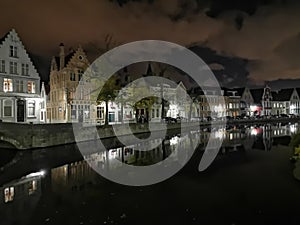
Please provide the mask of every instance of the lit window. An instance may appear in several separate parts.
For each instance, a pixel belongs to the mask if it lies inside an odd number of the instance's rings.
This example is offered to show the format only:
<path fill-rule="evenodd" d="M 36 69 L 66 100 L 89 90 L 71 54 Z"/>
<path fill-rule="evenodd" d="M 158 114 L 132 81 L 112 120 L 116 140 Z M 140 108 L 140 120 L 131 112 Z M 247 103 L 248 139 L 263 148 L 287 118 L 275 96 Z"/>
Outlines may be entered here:
<path fill-rule="evenodd" d="M 90 117 L 90 106 L 89 105 L 85 105 L 85 111 L 84 112 L 85 118 L 89 119 Z"/>
<path fill-rule="evenodd" d="M 70 80 L 73 81 L 75 81 L 76 80 L 75 75 L 74 71 L 73 73 L 72 71 L 70 75 Z"/>
<path fill-rule="evenodd" d="M 34 180 L 29 183 L 29 187 L 28 192 L 29 190 L 29 195 L 32 195 L 37 189 L 37 182 L 38 181 Z"/>
<path fill-rule="evenodd" d="M 35 82 L 33 81 L 28 81 L 28 93 L 35 93 Z"/>
<path fill-rule="evenodd" d="M 34 117 L 35 115 L 35 102 L 31 101 L 32 102 L 28 102 L 28 116 L 30 117 Z"/>
<path fill-rule="evenodd" d="M 4 78 L 3 87 L 3 91 L 6 92 L 12 92 L 13 90 L 13 86 L 12 79 L 10 79 Z"/>
<path fill-rule="evenodd" d="M 13 201 L 14 197 L 14 187 L 8 187 L 10 188 L 6 188 L 4 189 L 4 193 L 5 199 L 4 197 L 5 203 L 7 203 Z"/>
<path fill-rule="evenodd" d="M 108 121 L 111 122 L 115 122 L 115 112 L 109 112 L 109 113 L 108 117 L 109 115 Z"/>
<path fill-rule="evenodd" d="M 103 119 L 104 117 L 104 107 L 97 107 L 97 119 Z"/>
<path fill-rule="evenodd" d="M 77 116 L 76 111 L 76 107 L 77 109 L 76 105 L 71 105 L 71 117 L 72 119 L 76 119 L 76 114 Z"/>

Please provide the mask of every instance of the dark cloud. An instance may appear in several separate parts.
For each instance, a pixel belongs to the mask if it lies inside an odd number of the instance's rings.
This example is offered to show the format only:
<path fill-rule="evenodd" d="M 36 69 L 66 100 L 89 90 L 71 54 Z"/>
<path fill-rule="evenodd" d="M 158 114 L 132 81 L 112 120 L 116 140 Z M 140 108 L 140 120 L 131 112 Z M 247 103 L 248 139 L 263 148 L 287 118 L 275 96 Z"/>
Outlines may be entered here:
<path fill-rule="evenodd" d="M 51 60 L 51 56 L 58 53 L 58 44 L 64 42 L 66 46 L 76 48 L 80 43 L 87 51 L 92 60 L 106 49 L 105 37 L 111 34 L 116 45 L 137 40 L 150 39 L 156 39 L 169 41 L 188 46 L 192 43 L 215 52 L 208 58 L 219 57 L 228 58 L 224 71 L 218 71 L 220 77 L 224 77 L 224 81 L 233 86 L 242 81 L 262 83 L 266 80 L 275 80 L 281 78 L 295 78 L 299 77 L 300 68 L 298 55 L 300 18 L 299 10 L 300 6 L 296 1 L 254 0 L 237 1 L 231 0 L 162 0 L 143 1 L 139 0 L 133 1 L 85 0 L 46 1 L 34 0 L 23 1 L 11 0 L 1 0 L 2 11 L 0 15 L 0 32 L 3 36 L 8 30 L 14 27 L 20 35 L 27 49 L 43 61 L 45 57 Z M 43 72 L 46 67 L 46 63 L 41 63 Z M 28 9 L 30 4 L 30 14 Z"/>

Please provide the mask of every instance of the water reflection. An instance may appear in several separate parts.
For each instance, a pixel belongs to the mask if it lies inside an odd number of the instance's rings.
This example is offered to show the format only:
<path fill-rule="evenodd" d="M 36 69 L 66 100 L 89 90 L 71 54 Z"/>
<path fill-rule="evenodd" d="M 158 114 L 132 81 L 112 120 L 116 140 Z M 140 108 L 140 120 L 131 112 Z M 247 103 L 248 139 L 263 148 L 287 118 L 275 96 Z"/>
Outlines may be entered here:
<path fill-rule="evenodd" d="M 94 153 L 84 156 L 84 161 L 78 153 L 74 154 L 74 150 L 75 146 L 61 147 L 56 150 L 52 149 L 43 150 L 18 156 L 13 163 L 8 163 L 5 168 L 0 174 L 0 179 L 10 177 L 13 181 L 2 183 L 0 190 L 0 201 L 1 223 L 6 224 L 12 224 L 16 223 L 25 224 L 29 224 L 38 202 L 43 192 L 51 192 L 63 195 L 66 193 L 80 191 L 91 186 L 99 176 L 93 171 L 86 161 L 101 167 L 111 169 L 117 169 L 120 161 L 129 165 L 140 166 L 149 165 L 161 162 L 168 157 L 172 157 L 174 161 L 186 156 L 175 150 L 198 146 L 197 152 L 203 152 L 211 133 L 216 138 L 225 139 L 218 154 L 218 160 L 222 160 L 222 157 L 232 154 L 234 152 L 241 152 L 257 150 L 270 151 L 274 145 L 288 145 L 291 135 L 295 133 L 299 130 L 298 124 L 266 124 L 268 125 L 246 126 L 227 126 L 226 129 L 220 129 L 212 130 L 208 128 L 192 131 L 182 136 L 173 135 L 164 139 L 158 137 L 145 144 L 157 146 L 150 151 L 142 151 L 144 147 L 143 143 L 126 146 L 116 146 L 107 151 L 94 152 Z M 23 174 L 20 179 L 21 167 L 23 171 L 29 171 L 28 175 Z M 45 179 L 43 169 L 48 170 Z M 69 152 L 68 154 L 62 152 L 61 148 Z"/>
<path fill-rule="evenodd" d="M 8 183 L 0 187 L 0 193 L 1 191 L 0 200 L 1 224 L 24 224 L 28 223 L 35 208 L 40 198 L 42 193 L 41 186 L 42 178 L 44 174 L 42 173 L 38 173 L 34 174 L 30 174 L 17 180 Z"/>

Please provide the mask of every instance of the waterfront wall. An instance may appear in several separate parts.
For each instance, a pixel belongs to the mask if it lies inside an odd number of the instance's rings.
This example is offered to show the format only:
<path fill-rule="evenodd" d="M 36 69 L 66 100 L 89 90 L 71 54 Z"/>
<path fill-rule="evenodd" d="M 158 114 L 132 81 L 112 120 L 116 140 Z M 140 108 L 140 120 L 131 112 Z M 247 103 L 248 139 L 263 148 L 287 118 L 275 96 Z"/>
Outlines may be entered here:
<path fill-rule="evenodd" d="M 116 136 L 112 127 L 113 126 L 96 126 L 98 127 L 92 126 L 77 124 L 75 124 L 77 132 L 76 141 L 74 136 L 73 125 L 72 123 L 56 124 L 28 124 L 6 123 L 0 123 L 0 148 L 4 146 L 6 148 L 10 147 L 22 150 L 47 147 L 74 143 L 78 142 L 94 140 L 98 138 L 110 138 Z M 148 124 L 130 124 L 130 128 L 134 134 L 149 133 L 149 129 Z M 122 125 L 115 125 L 115 127 L 121 136 L 125 136 L 129 134 Z M 180 130 L 180 124 L 168 125 L 168 130 Z M 154 130 L 157 131 L 159 138 L 161 128 L 163 129 L 164 124 L 157 124 Z M 190 128 L 187 123 L 183 127 Z M 197 127 L 197 124 L 193 125 Z"/>
<path fill-rule="evenodd" d="M 69 123 L 61 124 L 26 124 L 8 123 L 0 122 L 0 148 L 7 147 L 9 146 L 16 149 L 22 150 L 40 148 L 74 143 L 79 141 L 80 142 L 94 140 L 100 137 L 104 139 L 111 138 L 116 136 L 112 127 L 113 126 L 97 126 L 96 130 L 94 126 L 76 124 L 78 133 L 76 141 L 75 139 L 73 129 L 73 124 Z M 199 129 L 199 123 L 165 124 L 161 124 L 157 123 L 152 130 L 156 131 L 156 136 L 161 137 L 162 133 L 160 132 L 166 125 L 168 129 L 167 134 L 178 133 L 182 130 L 192 130 Z M 299 118 L 292 119 L 287 119 L 262 120 L 256 121 L 257 120 L 234 121 L 227 121 L 227 124 L 255 124 L 285 122 L 299 122 Z M 130 124 L 131 131 L 135 134 L 145 134 L 149 133 L 149 129 L 148 124 Z M 118 131 L 118 136 L 122 136 L 124 137 L 128 136 L 128 130 L 125 130 L 123 125 L 115 125 L 115 127 Z M 209 123 L 201 123 L 200 126 L 202 127 L 211 125 Z"/>

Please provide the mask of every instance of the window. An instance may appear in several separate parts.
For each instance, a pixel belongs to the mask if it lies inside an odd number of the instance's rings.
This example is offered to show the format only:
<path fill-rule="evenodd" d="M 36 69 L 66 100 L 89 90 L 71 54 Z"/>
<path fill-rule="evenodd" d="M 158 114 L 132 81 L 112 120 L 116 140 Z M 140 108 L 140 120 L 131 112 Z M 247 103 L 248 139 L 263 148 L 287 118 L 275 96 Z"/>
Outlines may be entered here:
<path fill-rule="evenodd" d="M 7 203 L 13 201 L 14 197 L 14 187 L 8 187 L 10 188 L 6 188 L 4 189 L 4 193 L 5 199 L 4 197 L 5 203 Z"/>
<path fill-rule="evenodd" d="M 75 75 L 74 71 L 73 73 L 72 71 L 70 75 L 70 80 L 73 81 L 75 81 L 76 80 Z"/>
<path fill-rule="evenodd" d="M 24 87 L 23 89 L 24 84 L 23 80 L 17 80 L 16 83 L 16 92 L 22 93 L 23 91 L 24 93 Z"/>
<path fill-rule="evenodd" d="M 14 57 L 17 58 L 17 47 L 15 46 L 10 46 L 10 57 Z"/>
<path fill-rule="evenodd" d="M 4 78 L 3 87 L 3 91 L 6 92 L 12 92 L 13 90 L 13 86 L 12 79 Z"/>
<path fill-rule="evenodd" d="M 28 93 L 35 93 L 35 82 L 33 81 L 28 81 Z"/>
<path fill-rule="evenodd" d="M 25 75 L 25 64 L 22 63 L 21 72 L 22 75 Z"/>
<path fill-rule="evenodd" d="M 13 74 L 17 74 L 18 73 L 17 70 L 17 62 L 10 62 L 10 73 Z"/>
<path fill-rule="evenodd" d="M 85 105 L 85 109 L 84 114 L 86 119 L 89 119 L 90 117 L 90 106 L 89 105 Z"/>
<path fill-rule="evenodd" d="M 81 79 L 83 75 L 84 71 L 80 70 L 78 70 L 78 81 L 81 81 Z"/>
<path fill-rule="evenodd" d="M 34 180 L 30 182 L 29 185 L 28 190 L 28 194 L 31 195 L 37 190 L 37 182 L 38 181 Z"/>
<path fill-rule="evenodd" d="M 1 60 L 0 71 L 1 73 L 5 73 L 5 60 Z"/>
<path fill-rule="evenodd" d="M 109 115 L 108 122 L 115 122 L 115 112 L 109 112 L 109 113 L 108 117 Z"/>
<path fill-rule="evenodd" d="M 7 98 L 4 102 L 3 107 L 3 111 L 4 111 L 3 113 L 4 117 L 12 117 L 13 114 L 12 113 L 13 105 L 12 100 L 8 99 Z"/>
<path fill-rule="evenodd" d="M 103 119 L 104 117 L 104 107 L 97 107 L 97 119 Z"/>
<path fill-rule="evenodd" d="M 76 119 L 77 118 L 76 115 L 76 105 L 71 105 L 71 117 L 72 119 Z"/>
<path fill-rule="evenodd" d="M 21 74 L 24 75 L 29 75 L 29 65 L 27 64 L 22 63 L 22 67 Z"/>
<path fill-rule="evenodd" d="M 25 67 L 25 75 L 29 75 L 29 64 L 26 64 Z"/>
<path fill-rule="evenodd" d="M 28 117 L 34 117 L 35 115 L 35 102 L 34 101 L 30 101 L 29 103 L 28 101 Z"/>

